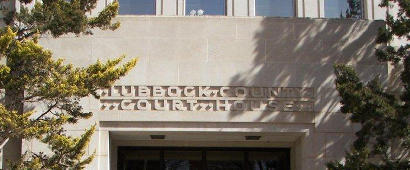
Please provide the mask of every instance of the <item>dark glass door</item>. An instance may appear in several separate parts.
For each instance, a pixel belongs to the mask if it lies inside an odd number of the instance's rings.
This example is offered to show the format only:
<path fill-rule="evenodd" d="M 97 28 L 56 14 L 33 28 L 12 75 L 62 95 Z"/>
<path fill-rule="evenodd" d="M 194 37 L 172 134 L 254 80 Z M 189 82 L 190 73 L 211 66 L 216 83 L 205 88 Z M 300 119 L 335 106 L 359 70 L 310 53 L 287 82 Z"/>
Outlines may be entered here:
<path fill-rule="evenodd" d="M 164 153 L 164 169 L 169 170 L 183 170 L 202 169 L 202 156 L 201 151 L 173 151 L 165 150 Z"/>
<path fill-rule="evenodd" d="M 195 148 L 163 147 L 118 147 L 118 170 L 290 170 L 290 148 Z"/>

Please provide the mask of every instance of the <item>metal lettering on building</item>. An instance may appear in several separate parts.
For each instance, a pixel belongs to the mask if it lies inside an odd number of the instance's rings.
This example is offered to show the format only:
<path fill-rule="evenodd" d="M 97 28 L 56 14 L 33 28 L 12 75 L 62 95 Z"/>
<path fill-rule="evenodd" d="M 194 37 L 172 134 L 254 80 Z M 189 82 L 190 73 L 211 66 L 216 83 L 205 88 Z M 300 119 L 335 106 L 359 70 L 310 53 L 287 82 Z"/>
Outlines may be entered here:
<path fill-rule="evenodd" d="M 128 110 L 151 111 L 273 111 L 296 112 L 313 112 L 315 94 L 313 88 L 291 87 L 250 87 L 202 86 L 113 86 L 112 88 L 100 90 L 100 110 Z"/>

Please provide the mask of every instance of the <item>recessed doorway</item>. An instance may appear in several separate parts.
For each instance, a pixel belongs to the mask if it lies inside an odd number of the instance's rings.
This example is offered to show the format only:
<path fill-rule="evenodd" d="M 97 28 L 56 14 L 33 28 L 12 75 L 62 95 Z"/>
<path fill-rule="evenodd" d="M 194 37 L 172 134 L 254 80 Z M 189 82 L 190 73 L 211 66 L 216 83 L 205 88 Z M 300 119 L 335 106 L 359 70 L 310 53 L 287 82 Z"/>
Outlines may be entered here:
<path fill-rule="evenodd" d="M 120 170 L 290 170 L 290 148 L 246 148 L 214 147 L 210 148 L 198 147 L 133 147 L 120 146 L 118 149 L 117 169 Z"/>

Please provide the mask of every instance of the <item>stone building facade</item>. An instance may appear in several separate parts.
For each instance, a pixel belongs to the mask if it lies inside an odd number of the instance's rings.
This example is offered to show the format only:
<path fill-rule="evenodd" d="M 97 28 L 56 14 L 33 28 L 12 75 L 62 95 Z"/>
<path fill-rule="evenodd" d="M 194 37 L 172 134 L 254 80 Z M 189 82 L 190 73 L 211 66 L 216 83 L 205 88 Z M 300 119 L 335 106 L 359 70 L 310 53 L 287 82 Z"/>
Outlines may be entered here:
<path fill-rule="evenodd" d="M 355 67 L 364 81 L 379 75 L 386 84 L 390 78 L 391 69 L 387 63 L 378 63 L 374 55 L 376 46 L 375 39 L 379 27 L 383 26 L 383 21 L 386 10 L 378 7 L 379 0 L 362 0 L 360 19 L 326 19 L 326 0 L 294 0 L 292 4 L 290 17 L 258 16 L 258 0 L 224 0 L 224 16 L 207 15 L 201 16 L 188 16 L 187 3 L 191 0 L 155 0 L 151 15 L 121 15 L 115 19 L 121 22 L 121 27 L 115 31 L 105 31 L 95 30 L 94 35 L 77 37 L 69 35 L 56 39 L 45 37 L 40 39 L 41 44 L 54 52 L 55 57 L 64 58 L 67 63 L 72 63 L 79 67 L 88 65 L 100 60 L 104 61 L 125 54 L 126 60 L 136 57 L 140 58 L 138 64 L 129 74 L 117 81 L 111 89 L 101 89 L 102 99 L 86 98 L 82 101 L 85 110 L 94 112 L 93 117 L 66 128 L 71 135 L 80 135 L 93 124 L 98 124 L 87 153 L 97 153 L 88 169 L 131 169 L 135 167 L 165 167 L 177 162 L 179 167 L 207 167 L 211 165 L 229 167 L 239 163 L 244 169 L 257 169 L 255 162 L 259 162 L 259 169 L 273 168 L 298 170 L 313 169 L 325 169 L 325 163 L 332 160 L 340 160 L 349 149 L 354 139 L 354 132 L 360 127 L 350 122 L 339 110 L 340 104 L 334 82 L 333 65 L 337 63 L 349 64 Z M 24 141 L 23 150 L 46 151 L 47 147 L 36 141 Z M 94 15 L 111 0 L 99 0 Z"/>

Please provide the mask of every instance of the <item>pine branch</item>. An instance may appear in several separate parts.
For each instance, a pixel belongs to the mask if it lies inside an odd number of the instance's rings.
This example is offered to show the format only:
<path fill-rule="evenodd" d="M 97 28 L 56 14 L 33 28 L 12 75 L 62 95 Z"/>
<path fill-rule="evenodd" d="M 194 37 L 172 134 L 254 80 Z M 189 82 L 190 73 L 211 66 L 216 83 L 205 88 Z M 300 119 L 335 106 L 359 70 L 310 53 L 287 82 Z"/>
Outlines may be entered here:
<path fill-rule="evenodd" d="M 48 110 L 44 112 L 39 116 L 35 119 L 38 120 L 39 120 L 44 116 L 49 113 L 50 113 L 51 110 L 55 108 L 58 104 L 58 102 L 55 102 L 53 105 L 49 106 L 48 105 Z"/>

